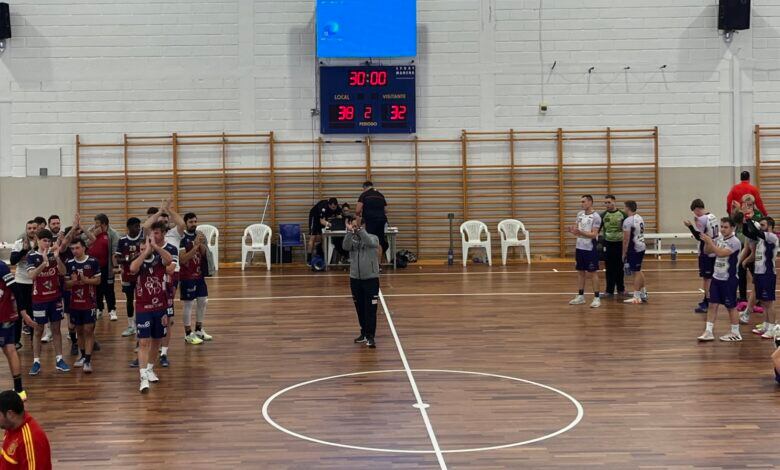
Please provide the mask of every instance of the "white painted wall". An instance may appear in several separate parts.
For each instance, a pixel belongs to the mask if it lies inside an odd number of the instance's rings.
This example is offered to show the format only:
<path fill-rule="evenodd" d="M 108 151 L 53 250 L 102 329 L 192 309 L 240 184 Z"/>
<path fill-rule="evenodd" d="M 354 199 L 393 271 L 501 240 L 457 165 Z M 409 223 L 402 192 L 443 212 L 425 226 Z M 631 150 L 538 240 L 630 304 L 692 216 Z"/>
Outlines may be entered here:
<path fill-rule="evenodd" d="M 753 0 L 753 30 L 741 33 L 728 47 L 717 33 L 717 0 L 544 0 L 540 23 L 539 0 L 419 0 L 418 133 L 422 136 L 457 136 L 461 129 L 503 129 L 659 126 L 661 131 L 661 164 L 666 167 L 733 166 L 752 163 L 752 124 L 780 124 L 780 6 L 776 0 Z M 122 133 L 275 131 L 283 138 L 309 138 L 319 125 L 309 114 L 316 105 L 313 26 L 314 0 L 292 0 L 16 0 L 11 7 L 14 37 L 0 61 L 0 176 L 23 176 L 25 147 L 62 146 L 64 175 L 74 175 L 74 134 L 81 134 L 86 141 L 120 141 Z M 551 111 L 542 117 L 537 110 L 543 90 Z M 311 162 L 311 155 L 302 154 L 301 163 Z M 538 51 L 541 22 L 542 56 Z"/>

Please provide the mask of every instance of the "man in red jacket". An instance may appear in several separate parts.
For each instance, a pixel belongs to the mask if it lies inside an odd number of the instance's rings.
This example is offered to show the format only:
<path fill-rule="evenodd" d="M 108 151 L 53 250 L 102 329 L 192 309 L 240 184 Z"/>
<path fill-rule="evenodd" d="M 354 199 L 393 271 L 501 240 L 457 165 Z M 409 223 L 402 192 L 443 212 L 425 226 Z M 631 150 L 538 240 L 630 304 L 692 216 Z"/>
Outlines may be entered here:
<path fill-rule="evenodd" d="M 25 412 L 22 400 L 16 392 L 8 390 L 0 393 L 0 426 L 5 432 L 0 461 L 0 470 L 13 469 L 38 470 L 52 470 L 50 446 L 47 436 L 43 430 L 32 416 Z"/>
<path fill-rule="evenodd" d="M 740 183 L 733 186 L 728 195 L 727 200 L 727 207 L 726 214 L 731 214 L 733 202 L 735 201 L 741 204 L 743 196 L 750 193 L 755 199 L 756 206 L 764 216 L 768 215 L 767 211 L 760 196 L 760 192 L 757 188 L 750 184 L 750 173 L 747 171 L 741 171 Z"/>

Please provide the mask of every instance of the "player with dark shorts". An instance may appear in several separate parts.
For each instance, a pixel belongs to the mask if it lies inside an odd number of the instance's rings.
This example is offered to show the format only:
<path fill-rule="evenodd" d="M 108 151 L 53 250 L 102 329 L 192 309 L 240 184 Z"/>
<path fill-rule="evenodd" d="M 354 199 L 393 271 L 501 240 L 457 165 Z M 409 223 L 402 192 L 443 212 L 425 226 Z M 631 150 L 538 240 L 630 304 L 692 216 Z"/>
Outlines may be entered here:
<path fill-rule="evenodd" d="M 323 256 L 321 244 L 323 229 L 328 227 L 328 219 L 339 213 L 340 209 L 337 198 L 331 198 L 327 200 L 321 200 L 310 209 L 309 216 L 309 241 L 308 252 L 312 257 L 317 253 Z"/>
<path fill-rule="evenodd" d="M 38 231 L 38 252 L 28 254 L 28 273 L 33 282 L 32 309 L 32 317 L 36 324 L 33 341 L 34 361 L 29 373 L 34 376 L 40 373 L 41 367 L 40 361 L 41 339 L 45 325 L 50 322 L 56 357 L 55 361 L 56 369 L 65 372 L 70 371 L 70 367 L 65 362 L 62 355 L 62 339 L 60 324 L 63 317 L 62 294 L 62 287 L 60 276 L 65 274 L 65 267 L 60 257 L 59 243 L 52 245 L 53 234 L 47 229 Z"/>
<path fill-rule="evenodd" d="M 731 324 L 731 333 L 720 337 L 720 341 L 731 342 L 742 341 L 736 309 L 737 302 L 738 272 L 739 255 L 742 247 L 734 232 L 736 226 L 731 218 L 725 217 L 720 220 L 720 236 L 716 241 L 706 234 L 699 234 L 700 239 L 705 243 L 704 249 L 705 253 L 713 253 L 717 254 L 709 295 L 709 308 L 704 333 L 698 337 L 698 341 L 711 341 L 715 340 L 713 331 L 719 307 L 724 306 L 728 311 Z"/>
<path fill-rule="evenodd" d="M 27 400 L 27 395 L 22 385 L 21 368 L 20 360 L 15 345 L 15 325 L 18 315 L 14 290 L 15 279 L 6 263 L 0 260 L 0 345 L 7 360 L 13 380 L 13 388 L 23 400 Z"/>
<path fill-rule="evenodd" d="M 137 275 L 130 273 L 130 265 L 137 257 L 140 253 L 143 240 L 143 234 L 141 230 L 141 220 L 135 217 L 131 217 L 127 221 L 126 225 L 127 229 L 127 234 L 119 239 L 114 257 L 114 265 L 121 269 L 121 277 L 122 291 L 126 298 L 126 308 L 128 325 L 121 335 L 123 337 L 127 337 L 135 335 L 136 331 L 134 313 L 134 294 L 136 286 Z"/>
<path fill-rule="evenodd" d="M 587 276 L 591 278 L 592 285 L 594 292 L 594 298 L 590 305 L 591 309 L 600 307 L 598 272 L 599 266 L 599 255 L 597 249 L 597 240 L 601 225 L 601 216 L 593 210 L 593 199 L 591 195 L 582 195 L 581 204 L 583 210 L 578 213 L 575 226 L 567 227 L 567 231 L 577 236 L 575 257 L 576 263 L 575 267 L 578 273 L 578 295 L 568 303 L 572 305 L 586 304 L 584 292 Z"/>
<path fill-rule="evenodd" d="M 755 300 L 761 301 L 766 314 L 766 319 L 762 328 L 757 328 L 752 331 L 766 339 L 773 339 L 780 335 L 776 322 L 776 316 L 773 306 L 776 296 L 776 279 L 775 262 L 778 246 L 778 238 L 774 231 L 775 221 L 769 217 L 762 217 L 759 222 L 760 231 L 752 220 L 745 220 L 743 226 L 743 232 L 746 238 L 755 242 L 755 247 L 751 256 L 754 262 L 754 273 L 753 278 L 754 284 Z"/>
<path fill-rule="evenodd" d="M 702 280 L 702 288 L 704 292 L 703 299 L 694 310 L 697 313 L 707 313 L 709 309 L 709 301 L 708 297 L 710 284 L 713 276 L 716 257 L 714 253 L 705 253 L 704 247 L 705 243 L 700 239 L 699 234 L 705 234 L 709 237 L 714 239 L 718 237 L 720 232 L 718 218 L 706 210 L 704 203 L 701 199 L 694 199 L 690 205 L 690 209 L 694 214 L 694 225 L 685 219 L 684 223 L 699 242 L 699 254 L 698 258 L 699 276 Z"/>
<path fill-rule="evenodd" d="M 172 273 L 178 258 L 178 248 L 164 241 L 164 234 L 168 228 L 166 222 L 158 221 L 153 223 L 142 248 L 141 254 L 131 263 L 130 272 L 138 275 L 135 294 L 136 312 L 136 325 L 139 348 L 138 354 L 140 378 L 140 389 L 142 393 L 149 390 L 149 384 L 160 380 L 153 371 L 153 365 L 150 358 L 160 345 L 162 339 L 167 335 L 168 317 L 168 307 L 170 300 L 170 292 L 166 284 L 166 277 Z"/>
<path fill-rule="evenodd" d="M 180 247 L 180 254 L 181 298 L 183 306 L 183 320 L 185 331 L 185 341 L 189 344 L 198 344 L 204 341 L 210 341 L 214 338 L 205 332 L 203 327 L 208 299 L 208 292 L 205 278 L 202 271 L 203 262 L 206 257 L 207 250 L 205 236 L 201 233 L 196 231 L 198 220 L 195 213 L 187 213 L 184 217 L 186 228 Z M 193 332 L 191 327 L 192 307 L 196 306 L 196 316 L 195 331 Z"/>
<path fill-rule="evenodd" d="M 623 303 L 634 304 L 639 304 L 647 302 L 647 293 L 645 285 L 645 277 L 641 269 L 646 247 L 644 236 L 644 231 L 645 225 L 642 217 L 637 212 L 637 205 L 636 201 L 625 201 L 625 212 L 627 216 L 623 222 L 622 226 L 624 237 L 622 245 L 624 263 L 628 272 L 632 273 L 634 277 L 634 293 L 632 299 L 626 299 Z"/>
<path fill-rule="evenodd" d="M 93 373 L 91 360 L 94 344 L 94 332 L 97 306 L 96 291 L 101 282 L 101 268 L 99 262 L 86 254 L 86 243 L 79 238 L 71 242 L 70 249 L 74 257 L 66 263 L 66 285 L 71 290 L 69 311 L 71 321 L 76 329 L 81 357 L 74 363 L 74 367 L 83 367 L 84 372 L 88 374 Z"/>

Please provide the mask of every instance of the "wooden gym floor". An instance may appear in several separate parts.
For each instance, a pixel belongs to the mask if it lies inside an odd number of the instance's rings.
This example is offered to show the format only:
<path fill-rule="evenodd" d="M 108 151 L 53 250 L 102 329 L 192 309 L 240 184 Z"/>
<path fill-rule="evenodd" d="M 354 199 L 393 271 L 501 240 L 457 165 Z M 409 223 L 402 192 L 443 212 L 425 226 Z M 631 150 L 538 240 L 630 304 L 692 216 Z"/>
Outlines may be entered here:
<path fill-rule="evenodd" d="M 133 357 L 133 340 L 118 336 L 126 324 L 121 302 L 119 322 L 100 321 L 98 329 L 103 350 L 94 357 L 95 374 L 86 377 L 79 369 L 66 374 L 54 372 L 52 346 L 44 346 L 42 375 L 27 376 L 32 357 L 28 342 L 21 352 L 29 411 L 42 423 L 52 443 L 55 469 L 113 468 L 394 469 L 441 468 L 430 437 L 433 432 L 448 468 L 502 469 L 587 468 L 776 468 L 780 463 L 780 392 L 772 377 L 769 358 L 774 346 L 743 329 L 744 342 L 697 344 L 704 319 L 691 311 L 701 297 L 693 261 L 646 263 L 650 303 L 637 306 L 606 300 L 600 309 L 568 305 L 577 276 L 569 263 L 459 268 L 415 266 L 382 276 L 382 287 L 402 346 L 430 418 L 430 429 L 426 427 L 386 318 L 380 308 L 376 351 L 351 343 L 358 332 L 345 273 L 338 271 L 316 274 L 290 268 L 279 271 L 224 269 L 209 282 L 210 300 L 206 326 L 215 341 L 196 347 L 184 345 L 179 308 L 168 369 L 155 368 L 161 380 L 146 396 L 138 393 L 138 371 L 126 366 Z M 262 414 L 263 403 L 278 391 L 314 379 L 370 371 L 398 371 L 340 377 L 295 388 L 274 398 L 267 407 L 271 419 L 292 432 L 350 447 L 337 447 L 304 440 L 271 427 Z M 526 380 L 563 391 L 581 404 L 584 414 L 578 424 L 549 439 L 514 447 L 482 451 L 455 452 L 534 440 L 573 425 L 578 412 L 575 402 L 550 389 L 513 379 L 432 370 L 478 372 Z M 725 313 L 716 324 L 716 335 L 728 330 Z M 354 447 L 418 451 L 414 453 L 375 452 Z M 1 381 L 10 386 L 7 368 L 3 367 Z"/>

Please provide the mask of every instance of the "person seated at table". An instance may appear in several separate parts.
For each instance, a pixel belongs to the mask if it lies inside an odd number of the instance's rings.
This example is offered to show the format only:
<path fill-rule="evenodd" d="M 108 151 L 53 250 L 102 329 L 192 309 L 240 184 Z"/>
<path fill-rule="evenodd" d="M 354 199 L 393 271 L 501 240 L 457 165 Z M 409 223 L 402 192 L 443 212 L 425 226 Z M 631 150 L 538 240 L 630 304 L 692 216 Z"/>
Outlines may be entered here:
<path fill-rule="evenodd" d="M 333 197 L 329 199 L 325 199 L 320 201 L 312 207 L 309 213 L 309 233 L 308 252 L 312 258 L 317 252 L 322 256 L 322 231 L 329 226 L 328 220 L 341 211 L 337 198 Z"/>
<path fill-rule="evenodd" d="M 346 222 L 346 217 L 344 213 L 345 209 L 349 209 L 349 205 L 345 203 L 345 204 L 341 206 L 341 210 L 328 220 L 329 226 L 329 230 L 334 231 L 345 231 L 347 227 Z M 340 236 L 341 237 L 332 237 L 331 242 L 330 242 L 334 249 L 336 256 L 337 264 L 349 264 L 349 252 L 343 249 L 342 245 L 344 237 Z M 329 263 L 332 260 L 328 260 Z"/>

